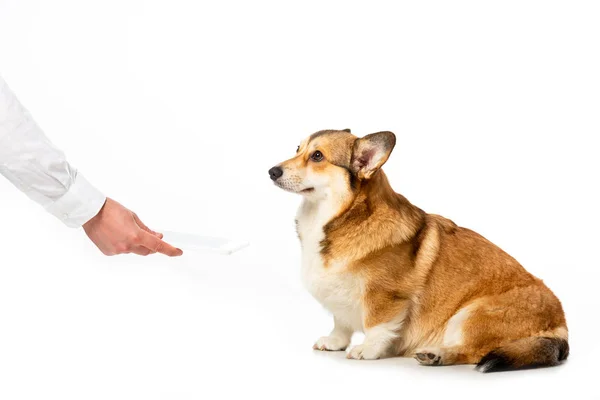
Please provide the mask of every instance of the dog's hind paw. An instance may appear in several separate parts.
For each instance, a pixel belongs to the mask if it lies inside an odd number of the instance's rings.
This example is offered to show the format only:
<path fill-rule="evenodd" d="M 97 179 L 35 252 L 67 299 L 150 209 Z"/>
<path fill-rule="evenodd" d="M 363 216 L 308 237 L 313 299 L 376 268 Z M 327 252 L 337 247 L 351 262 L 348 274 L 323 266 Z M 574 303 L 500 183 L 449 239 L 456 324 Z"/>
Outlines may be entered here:
<path fill-rule="evenodd" d="M 422 365 L 435 366 L 442 365 L 442 358 L 438 351 L 434 349 L 420 349 L 416 351 L 414 358 Z"/>

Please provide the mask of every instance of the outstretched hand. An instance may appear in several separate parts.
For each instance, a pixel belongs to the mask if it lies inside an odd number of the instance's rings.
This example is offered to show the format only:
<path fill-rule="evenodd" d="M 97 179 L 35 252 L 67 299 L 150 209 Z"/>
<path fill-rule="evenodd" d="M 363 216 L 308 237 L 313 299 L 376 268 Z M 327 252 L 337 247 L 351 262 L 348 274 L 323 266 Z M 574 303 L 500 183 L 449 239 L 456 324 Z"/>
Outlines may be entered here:
<path fill-rule="evenodd" d="M 97 215 L 83 225 L 84 230 L 89 238 L 100 250 L 105 255 L 112 255 L 132 253 L 145 256 L 149 254 L 160 253 L 170 256 L 182 256 L 182 250 L 174 247 L 162 240 L 163 235 L 151 230 L 140 220 L 136 214 L 112 199 L 108 198 Z"/>

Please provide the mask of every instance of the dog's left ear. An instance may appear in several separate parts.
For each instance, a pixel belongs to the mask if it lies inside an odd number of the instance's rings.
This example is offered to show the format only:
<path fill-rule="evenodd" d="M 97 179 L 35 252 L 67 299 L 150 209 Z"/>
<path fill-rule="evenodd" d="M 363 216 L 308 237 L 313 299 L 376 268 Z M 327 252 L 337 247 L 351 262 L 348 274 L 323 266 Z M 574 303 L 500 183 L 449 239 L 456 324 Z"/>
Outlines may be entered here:
<path fill-rule="evenodd" d="M 392 132 L 386 131 L 371 134 L 356 140 L 354 144 L 351 162 L 351 170 L 357 175 L 359 179 L 370 179 L 388 159 L 396 143 L 396 137 Z"/>

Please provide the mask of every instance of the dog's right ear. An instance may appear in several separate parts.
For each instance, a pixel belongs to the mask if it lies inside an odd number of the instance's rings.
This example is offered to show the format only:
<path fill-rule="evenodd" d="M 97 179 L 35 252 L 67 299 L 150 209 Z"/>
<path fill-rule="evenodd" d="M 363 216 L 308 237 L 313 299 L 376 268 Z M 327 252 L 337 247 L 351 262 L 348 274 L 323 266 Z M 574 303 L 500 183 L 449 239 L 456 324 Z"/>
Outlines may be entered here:
<path fill-rule="evenodd" d="M 384 131 L 368 135 L 355 141 L 351 161 L 351 171 L 360 179 L 370 179 L 381 167 L 388 159 L 396 143 L 396 137 L 392 132 Z"/>

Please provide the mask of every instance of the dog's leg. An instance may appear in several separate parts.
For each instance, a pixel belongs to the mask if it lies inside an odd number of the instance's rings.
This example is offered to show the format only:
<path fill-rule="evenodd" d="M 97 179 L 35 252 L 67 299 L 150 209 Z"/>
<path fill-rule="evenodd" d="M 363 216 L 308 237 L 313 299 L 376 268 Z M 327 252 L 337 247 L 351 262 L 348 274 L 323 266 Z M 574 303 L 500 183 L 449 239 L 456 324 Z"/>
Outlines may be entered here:
<path fill-rule="evenodd" d="M 352 337 L 353 331 L 347 327 L 334 317 L 334 328 L 331 333 L 327 336 L 322 337 L 313 345 L 313 349 L 317 350 L 326 351 L 342 351 L 346 349 L 350 343 Z"/>
<path fill-rule="evenodd" d="M 365 331 L 365 339 L 362 344 L 355 346 L 348 352 L 347 357 L 348 359 L 369 360 L 378 359 L 386 356 L 389 352 L 395 339 L 399 337 L 398 333 L 399 323 L 395 321 L 387 323 L 381 324 L 366 330 Z"/>
<path fill-rule="evenodd" d="M 352 359 L 377 359 L 386 356 L 391 352 L 394 343 L 400 335 L 400 331 L 407 313 L 409 302 L 403 299 L 399 299 L 392 293 L 386 292 L 376 288 L 373 290 L 367 290 L 362 300 L 363 308 L 363 323 L 365 335 L 364 342 L 360 345 L 353 347 L 348 353 L 347 358 Z"/>

